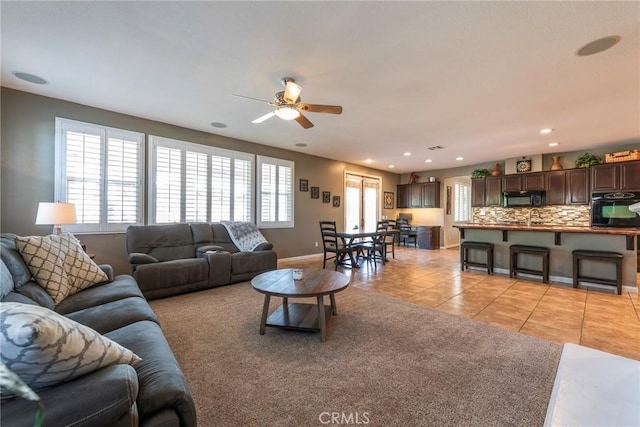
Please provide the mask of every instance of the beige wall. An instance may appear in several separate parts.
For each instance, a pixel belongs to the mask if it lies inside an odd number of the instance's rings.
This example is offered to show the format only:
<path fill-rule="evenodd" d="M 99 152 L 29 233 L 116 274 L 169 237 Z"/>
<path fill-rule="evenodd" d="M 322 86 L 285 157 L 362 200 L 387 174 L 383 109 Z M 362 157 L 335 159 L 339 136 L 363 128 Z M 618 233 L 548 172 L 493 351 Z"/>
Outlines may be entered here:
<path fill-rule="evenodd" d="M 0 191 L 0 232 L 11 232 L 21 235 L 43 235 L 51 232 L 51 226 L 38 226 L 34 224 L 38 201 L 53 201 L 54 191 L 54 144 L 55 118 L 60 117 L 167 137 L 197 143 L 295 161 L 296 184 L 295 203 L 295 228 L 263 230 L 265 237 L 273 242 L 279 258 L 298 256 L 321 252 L 321 247 L 315 248 L 314 243 L 319 240 L 318 220 L 335 220 L 341 228 L 344 221 L 344 203 L 338 209 L 329 204 L 323 204 L 321 199 L 311 199 L 309 192 L 299 192 L 297 183 L 300 178 L 309 179 L 309 186 L 319 186 L 321 191 L 330 191 L 332 195 L 339 195 L 344 202 L 343 179 L 345 170 L 382 177 L 383 191 L 396 192 L 396 186 L 399 182 L 399 175 L 355 165 L 234 139 L 59 100 L 3 88 L 1 94 Z M 97 263 L 111 263 L 119 274 L 129 272 L 124 234 L 77 235 L 96 256 Z M 396 210 L 381 210 L 381 214 L 394 218 Z"/>

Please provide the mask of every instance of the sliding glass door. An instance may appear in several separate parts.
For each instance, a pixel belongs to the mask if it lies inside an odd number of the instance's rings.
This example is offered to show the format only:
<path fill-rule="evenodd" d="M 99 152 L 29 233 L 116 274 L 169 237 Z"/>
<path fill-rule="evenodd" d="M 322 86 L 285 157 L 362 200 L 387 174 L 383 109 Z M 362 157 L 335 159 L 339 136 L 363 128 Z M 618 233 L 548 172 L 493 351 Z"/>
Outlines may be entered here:
<path fill-rule="evenodd" d="M 367 231 L 375 231 L 377 222 L 379 217 L 380 207 L 381 181 L 379 177 L 364 176 L 348 173 L 345 176 L 345 224 L 347 229 L 353 229 L 357 228 Z"/>

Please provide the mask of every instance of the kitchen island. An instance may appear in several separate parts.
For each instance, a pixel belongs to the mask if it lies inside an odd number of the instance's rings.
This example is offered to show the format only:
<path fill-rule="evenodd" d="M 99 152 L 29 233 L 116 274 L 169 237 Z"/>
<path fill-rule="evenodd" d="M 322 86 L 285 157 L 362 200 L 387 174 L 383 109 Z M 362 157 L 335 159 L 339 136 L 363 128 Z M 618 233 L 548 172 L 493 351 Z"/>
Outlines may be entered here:
<path fill-rule="evenodd" d="M 630 228 L 604 228 L 581 226 L 568 226 L 559 224 L 493 223 L 461 223 L 453 226 L 459 229 L 461 241 L 467 240 L 487 242 L 495 244 L 494 255 L 494 268 L 496 272 L 509 274 L 509 248 L 512 244 L 541 246 L 548 247 L 551 251 L 550 273 L 552 282 L 572 284 L 572 250 L 583 249 L 620 252 L 623 256 L 623 286 L 632 288 L 625 290 L 637 291 L 638 253 L 640 229 Z M 580 269 L 591 276 L 614 277 L 613 266 L 594 262 Z M 524 266 L 539 268 L 539 259 L 524 259 Z"/>

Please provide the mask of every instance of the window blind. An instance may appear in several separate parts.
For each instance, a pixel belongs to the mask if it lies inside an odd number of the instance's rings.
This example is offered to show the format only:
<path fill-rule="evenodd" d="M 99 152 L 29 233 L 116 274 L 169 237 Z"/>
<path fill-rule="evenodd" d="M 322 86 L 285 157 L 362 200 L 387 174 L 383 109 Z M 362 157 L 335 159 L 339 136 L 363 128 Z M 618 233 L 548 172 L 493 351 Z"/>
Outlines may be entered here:
<path fill-rule="evenodd" d="M 294 219 L 293 215 L 294 205 L 293 185 L 294 169 L 294 162 L 280 159 L 276 159 L 262 156 L 258 156 L 257 159 L 259 181 L 258 186 L 259 191 L 257 195 L 259 209 L 258 226 L 263 228 L 294 227 Z"/>
<path fill-rule="evenodd" d="M 462 222 L 469 221 L 470 215 L 470 187 L 467 185 L 456 183 L 454 185 L 454 222 Z"/>

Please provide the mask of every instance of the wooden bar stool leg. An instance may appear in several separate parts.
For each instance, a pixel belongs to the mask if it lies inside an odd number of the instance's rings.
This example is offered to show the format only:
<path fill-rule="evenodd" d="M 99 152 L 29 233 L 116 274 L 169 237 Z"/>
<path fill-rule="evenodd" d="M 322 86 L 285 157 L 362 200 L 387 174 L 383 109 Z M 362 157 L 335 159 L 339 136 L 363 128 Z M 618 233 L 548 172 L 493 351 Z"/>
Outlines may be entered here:
<path fill-rule="evenodd" d="M 573 257 L 573 288 L 577 288 L 578 287 L 579 267 L 580 262 L 579 261 L 579 257 L 575 254 Z"/>

